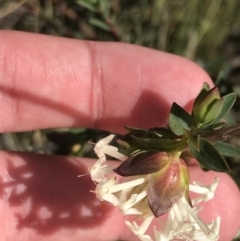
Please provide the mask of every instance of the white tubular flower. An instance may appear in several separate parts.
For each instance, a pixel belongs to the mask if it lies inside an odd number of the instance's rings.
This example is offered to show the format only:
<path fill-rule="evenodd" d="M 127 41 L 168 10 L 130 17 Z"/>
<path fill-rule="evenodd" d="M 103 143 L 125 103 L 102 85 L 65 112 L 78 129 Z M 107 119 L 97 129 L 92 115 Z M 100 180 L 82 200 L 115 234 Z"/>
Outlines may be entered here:
<path fill-rule="evenodd" d="M 96 188 L 95 192 L 97 197 L 98 198 L 103 201 L 104 200 L 110 202 L 113 206 L 118 206 L 123 213 L 123 214 L 127 215 L 134 214 L 142 214 L 142 212 L 135 208 L 132 207 L 146 197 L 147 194 L 145 190 L 138 194 L 129 194 L 131 195 L 128 199 L 129 188 L 130 190 L 133 188 L 137 187 L 142 184 L 146 181 L 144 178 L 138 178 L 138 179 L 122 183 L 117 184 L 116 182 L 116 178 L 113 177 L 108 179 L 107 178 L 99 183 Z"/>
<path fill-rule="evenodd" d="M 125 221 L 126 224 L 135 235 L 138 236 L 141 241 L 153 241 L 153 240 L 149 235 L 145 234 L 151 223 L 154 217 L 153 215 L 151 216 L 145 218 L 145 219 L 139 227 L 136 222 L 132 222 L 132 223 L 128 221 Z"/>
<path fill-rule="evenodd" d="M 160 222 L 162 227 L 162 232 L 155 230 L 155 241 L 181 240 L 196 241 L 214 241 L 218 240 L 218 235 L 219 229 L 220 219 L 221 218 L 217 217 L 216 221 L 212 222 L 211 224 L 207 225 L 198 217 L 194 210 L 188 203 L 184 196 L 175 204 L 168 214 L 168 218 L 166 223 Z"/>
<path fill-rule="evenodd" d="M 112 134 L 102 139 L 98 142 L 96 144 L 94 150 L 98 157 L 100 158 L 106 154 L 115 158 L 122 161 L 126 159 L 127 157 L 124 155 L 118 152 L 118 149 L 116 147 L 109 145 L 108 144 L 112 141 L 115 136 L 115 135 Z"/>
<path fill-rule="evenodd" d="M 90 170 L 91 177 L 94 182 L 99 183 L 105 179 L 105 176 L 113 172 L 112 169 L 112 168 L 105 164 L 106 160 L 106 158 L 105 156 L 101 156 L 96 162 L 90 169 L 89 172 Z"/>
<path fill-rule="evenodd" d="M 99 159 L 98 160 L 89 171 L 90 171 L 91 177 L 93 181 L 99 183 L 105 179 L 105 176 L 111 173 L 113 173 L 112 168 L 105 164 L 106 160 L 106 154 L 107 154 L 120 160 L 123 160 L 127 158 L 127 157 L 118 152 L 118 149 L 115 147 L 108 145 L 113 139 L 115 135 L 110 135 L 102 139 L 95 145 L 94 150 L 97 155 Z"/>
<path fill-rule="evenodd" d="M 189 188 L 189 190 L 196 193 L 201 194 L 200 196 L 192 200 L 192 204 L 194 205 L 198 204 L 198 203 L 203 201 L 207 201 L 213 198 L 217 187 L 219 182 L 219 178 L 216 177 L 211 185 L 204 186 L 204 185 L 200 183 L 195 181 L 192 185 L 190 183 Z"/>
<path fill-rule="evenodd" d="M 98 157 L 100 158 L 102 155 L 105 156 L 105 154 L 106 153 L 102 152 L 102 150 L 106 145 L 107 147 L 109 143 L 113 140 L 114 136 L 115 135 L 110 135 L 102 139 L 98 142 L 95 145 L 94 150 Z"/>
<path fill-rule="evenodd" d="M 157 176 L 155 172 L 152 180 L 150 179 L 152 174 L 135 175 L 124 177 L 120 180 L 116 174 L 116 169 L 113 171 L 111 167 L 106 164 L 106 154 L 121 160 L 124 165 L 131 168 L 125 170 L 134 171 L 128 157 L 119 153 L 117 148 L 109 145 L 115 135 L 110 135 L 97 143 L 94 149 L 99 159 L 90 170 L 91 179 L 96 183 L 96 188 L 94 192 L 100 201 L 106 201 L 119 208 L 124 215 L 137 215 L 138 219 L 143 221 L 138 225 L 134 220 L 133 222 L 125 221 L 130 230 L 143 241 L 172 241 L 176 240 L 189 241 L 217 241 L 219 237 L 220 217 L 217 217 L 215 221 L 211 222 L 210 224 L 206 224 L 199 218 L 197 214 L 201 207 L 191 207 L 186 199 L 185 195 L 179 197 L 170 208 L 167 208 L 168 216 L 166 223 L 159 219 L 158 226 L 154 227 L 154 238 L 147 234 L 151 224 L 156 215 L 153 211 L 154 207 L 149 208 L 149 195 L 155 195 L 155 192 L 162 188 L 167 192 L 169 187 L 164 184 L 160 183 L 157 189 L 151 189 L 152 193 L 149 192 L 149 185 L 154 185 L 154 180 L 164 180 L 164 175 Z M 195 182 L 189 185 L 189 190 L 196 193 L 201 195 L 192 201 L 193 205 L 206 201 L 214 197 L 214 193 L 217 187 L 219 181 L 216 177 L 212 185 L 205 186 L 199 183 Z M 169 161 L 164 153 L 154 157 L 154 159 L 149 158 L 149 162 L 153 171 L 159 160 L 163 167 L 161 172 L 164 173 L 168 170 L 175 175 L 179 169 L 181 174 L 186 171 L 184 165 L 180 162 L 174 162 L 174 159 Z M 184 175 L 179 175 L 180 179 L 180 183 L 177 187 L 181 187 L 185 185 Z M 136 168 L 142 168 L 141 160 L 137 160 L 140 165 L 136 165 Z M 144 168 L 149 168 L 146 162 Z M 168 196 L 171 198 L 171 191 Z M 124 172 L 125 168 L 120 170 Z M 169 200 L 165 198 L 163 201 Z"/>
<path fill-rule="evenodd" d="M 120 204 L 119 206 L 122 212 L 126 215 L 136 214 L 134 215 L 143 214 L 137 208 L 133 208 L 134 205 L 138 203 L 142 200 L 147 196 L 147 194 L 146 190 L 143 190 L 141 193 L 137 194 L 131 194 L 130 198 L 128 199 L 126 195 L 126 192 L 122 192 L 120 198 L 119 197 Z M 124 195 L 124 199 L 123 197 Z"/>

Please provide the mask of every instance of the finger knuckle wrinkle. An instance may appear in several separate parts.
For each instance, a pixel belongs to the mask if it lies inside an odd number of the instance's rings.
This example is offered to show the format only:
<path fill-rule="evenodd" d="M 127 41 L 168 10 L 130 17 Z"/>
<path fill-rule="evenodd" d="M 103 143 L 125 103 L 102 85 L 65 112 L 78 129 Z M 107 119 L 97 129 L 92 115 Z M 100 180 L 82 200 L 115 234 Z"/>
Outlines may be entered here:
<path fill-rule="evenodd" d="M 96 43 L 92 42 L 90 42 L 89 49 L 91 57 L 90 56 L 91 62 L 91 91 L 90 89 L 91 96 L 90 100 L 90 105 L 93 121 L 93 126 L 96 128 L 100 127 L 99 126 L 99 120 L 101 120 L 103 116 L 104 108 L 104 100 L 103 96 L 104 90 L 103 69 L 102 66 L 101 57 L 98 52 L 97 49 Z"/>

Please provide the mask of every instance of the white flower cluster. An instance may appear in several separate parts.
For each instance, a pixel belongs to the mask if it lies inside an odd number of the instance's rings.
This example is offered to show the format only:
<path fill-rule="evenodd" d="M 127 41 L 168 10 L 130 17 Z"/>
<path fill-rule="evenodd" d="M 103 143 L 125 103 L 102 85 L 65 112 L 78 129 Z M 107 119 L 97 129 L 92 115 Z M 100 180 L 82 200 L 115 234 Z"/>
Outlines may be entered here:
<path fill-rule="evenodd" d="M 147 234 L 150 225 L 155 217 L 152 213 L 148 205 L 146 188 L 148 180 L 145 176 L 136 176 L 119 180 L 113 171 L 111 167 L 106 164 L 106 154 L 122 161 L 126 160 L 128 157 L 119 153 L 117 148 L 108 144 L 113 140 L 114 135 L 110 135 L 98 142 L 95 146 L 94 150 L 99 158 L 90 171 L 91 178 L 97 184 L 95 192 L 98 199 L 106 201 L 119 208 L 124 215 L 137 215 L 143 219 L 143 221 L 140 225 L 133 221 L 134 222 L 125 221 L 126 224 L 135 235 L 142 241 L 166 241 L 170 240 L 203 241 L 215 241 L 219 239 L 220 217 L 209 224 L 206 224 L 198 217 L 197 212 L 201 209 L 194 207 L 192 208 L 183 196 L 172 208 L 168 213 L 168 217 L 166 223 L 157 218 L 159 227 L 154 227 L 154 238 Z M 214 193 L 217 187 L 219 180 L 216 178 L 211 186 L 203 186 L 202 184 L 195 182 L 188 187 L 190 191 L 201 195 L 192 201 L 193 206 L 203 201 L 206 201 L 214 197 Z"/>

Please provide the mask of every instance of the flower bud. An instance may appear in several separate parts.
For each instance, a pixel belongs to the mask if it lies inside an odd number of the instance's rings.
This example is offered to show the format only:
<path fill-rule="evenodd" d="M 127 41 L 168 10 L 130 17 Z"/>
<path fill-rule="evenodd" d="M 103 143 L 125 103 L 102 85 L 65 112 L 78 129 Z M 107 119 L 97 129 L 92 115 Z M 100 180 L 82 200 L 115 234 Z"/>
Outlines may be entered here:
<path fill-rule="evenodd" d="M 210 122 L 217 118 L 221 111 L 223 107 L 223 99 L 220 98 L 219 90 L 215 87 L 210 90 L 202 89 L 202 90 L 196 99 L 194 103 L 193 110 L 193 115 L 196 121 L 201 124 Z"/>

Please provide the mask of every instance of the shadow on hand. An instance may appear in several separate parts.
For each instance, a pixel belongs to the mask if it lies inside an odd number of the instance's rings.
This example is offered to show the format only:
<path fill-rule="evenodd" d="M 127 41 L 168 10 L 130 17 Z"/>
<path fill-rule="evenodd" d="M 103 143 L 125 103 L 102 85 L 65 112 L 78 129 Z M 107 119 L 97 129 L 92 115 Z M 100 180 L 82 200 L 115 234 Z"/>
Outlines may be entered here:
<path fill-rule="evenodd" d="M 168 117 L 171 107 L 169 103 L 159 94 L 149 88 L 144 90 L 139 97 L 134 107 L 127 117 L 118 116 L 118 110 L 112 112 L 112 117 L 109 113 L 107 116 L 109 117 L 99 119 L 95 121 L 96 126 L 101 129 L 102 126 L 108 126 L 109 129 L 112 130 L 120 129 L 121 126 L 124 134 L 126 131 L 124 128 L 126 125 L 134 127 L 144 128 L 148 128 L 159 127 L 167 124 Z"/>
<path fill-rule="evenodd" d="M 61 102 L 56 101 L 51 99 L 52 98 L 34 94 L 24 89 L 13 89 L 3 85 L 0 85 L 0 92 L 11 97 L 23 105 L 27 103 L 33 103 L 37 106 L 41 106 L 45 108 L 44 109 L 56 112 L 61 116 L 71 117 L 73 120 L 72 126 L 78 127 L 81 125 L 85 125 L 85 127 L 96 128 L 102 129 L 107 126 L 108 131 L 115 130 L 119 130 L 121 126 L 123 131 L 125 125 L 129 125 L 138 127 L 149 128 L 162 126 L 164 123 L 167 124 L 167 120 L 172 103 L 168 103 L 157 91 L 150 86 L 148 89 L 143 90 L 140 94 L 135 106 L 129 114 L 129 116 L 121 116 L 117 109 L 106 114 L 107 117 L 100 116 L 93 122 L 90 116 L 91 110 L 89 115 L 82 114 L 78 109 Z M 19 129 L 19 124 L 15 124 L 16 131 L 20 130 Z M 20 121 L 28 122 L 29 120 L 20 119 Z M 41 128 L 41 122 L 38 123 L 38 128 Z M 23 127 L 21 127 L 21 131 L 23 131 Z M 51 127 L 56 127 L 54 126 L 48 126 Z M 180 96 L 182 93 L 179 93 Z"/>
<path fill-rule="evenodd" d="M 95 195 L 89 191 L 95 189 L 95 185 L 88 175 L 81 177 L 77 176 L 89 172 L 82 164 L 75 159 L 71 158 L 45 156 L 43 155 L 34 156 L 26 154 L 21 155 L 22 158 L 17 157 L 18 155 L 14 153 L 9 153 L 10 157 L 7 161 L 7 171 L 9 181 L 0 180 L 0 188 L 1 198 L 8 201 L 9 205 L 16 211 L 14 213 L 18 221 L 17 229 L 30 228 L 35 230 L 40 234 L 49 235 L 63 228 L 78 228 L 82 229 L 97 226 L 104 222 L 112 208 L 105 203 L 95 199 Z"/>

